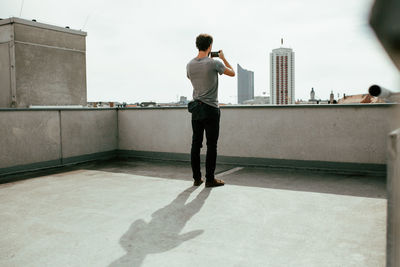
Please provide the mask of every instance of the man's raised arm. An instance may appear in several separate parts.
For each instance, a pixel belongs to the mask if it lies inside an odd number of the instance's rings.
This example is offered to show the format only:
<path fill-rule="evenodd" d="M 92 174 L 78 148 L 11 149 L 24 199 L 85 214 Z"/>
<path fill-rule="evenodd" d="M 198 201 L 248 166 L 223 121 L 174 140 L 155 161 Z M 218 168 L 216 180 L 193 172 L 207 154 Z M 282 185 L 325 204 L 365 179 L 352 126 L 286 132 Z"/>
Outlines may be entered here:
<path fill-rule="evenodd" d="M 235 76 L 235 72 L 234 70 L 229 63 L 225 58 L 222 50 L 220 50 L 218 55 L 220 59 L 224 62 L 225 67 L 226 67 L 224 72 L 223 74 L 233 77 Z"/>

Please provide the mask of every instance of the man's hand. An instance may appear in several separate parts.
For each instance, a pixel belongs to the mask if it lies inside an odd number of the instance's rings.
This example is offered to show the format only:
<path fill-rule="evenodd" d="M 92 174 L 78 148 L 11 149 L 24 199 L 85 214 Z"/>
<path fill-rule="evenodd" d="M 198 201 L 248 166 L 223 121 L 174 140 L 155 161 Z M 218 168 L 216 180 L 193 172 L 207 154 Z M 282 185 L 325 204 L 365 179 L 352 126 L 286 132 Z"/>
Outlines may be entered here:
<path fill-rule="evenodd" d="M 221 60 L 225 60 L 225 58 L 224 54 L 222 50 L 219 50 L 219 54 L 218 55 Z"/>
<path fill-rule="evenodd" d="M 229 76 L 233 77 L 235 76 L 235 72 L 234 70 L 225 58 L 224 54 L 222 50 L 220 50 L 218 56 L 219 54 L 219 58 L 224 62 L 226 68 L 225 69 L 224 74 Z"/>

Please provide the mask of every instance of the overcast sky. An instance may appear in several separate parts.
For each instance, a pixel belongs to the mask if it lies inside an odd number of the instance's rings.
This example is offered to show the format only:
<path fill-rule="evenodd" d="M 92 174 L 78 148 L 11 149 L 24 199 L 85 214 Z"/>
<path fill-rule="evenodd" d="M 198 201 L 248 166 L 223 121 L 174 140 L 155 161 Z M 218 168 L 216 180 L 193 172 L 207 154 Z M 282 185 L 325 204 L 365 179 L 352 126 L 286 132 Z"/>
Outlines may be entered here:
<path fill-rule="evenodd" d="M 222 49 L 227 59 L 235 69 L 238 62 L 243 68 L 254 71 L 255 95 L 269 95 L 269 54 L 272 49 L 280 47 L 280 39 L 284 37 L 284 47 L 291 47 L 295 53 L 295 99 L 309 99 L 311 87 L 315 89 L 317 98 L 328 99 L 331 91 L 336 95 L 365 93 L 370 85 L 375 83 L 393 89 L 399 88 L 400 80 L 397 71 L 380 45 L 368 24 L 368 15 L 372 4 L 371 0 L 304 0 L 300 1 L 284 0 L 239 0 L 199 1 L 177 0 L 173 1 L 141 0 L 89 0 L 85 1 L 77 0 L 60 1 L 50 0 L 0 0 L 0 18 L 19 17 L 70 28 L 87 31 L 87 75 L 88 101 L 116 101 L 132 103 L 146 101 L 168 102 L 175 101 L 178 96 L 186 96 L 191 100 L 192 90 L 190 82 L 186 77 L 186 63 L 196 55 L 195 38 L 200 33 L 210 33 L 214 38 L 213 50 Z M 221 76 L 219 82 L 219 100 L 223 103 L 237 103 L 237 77 Z"/>

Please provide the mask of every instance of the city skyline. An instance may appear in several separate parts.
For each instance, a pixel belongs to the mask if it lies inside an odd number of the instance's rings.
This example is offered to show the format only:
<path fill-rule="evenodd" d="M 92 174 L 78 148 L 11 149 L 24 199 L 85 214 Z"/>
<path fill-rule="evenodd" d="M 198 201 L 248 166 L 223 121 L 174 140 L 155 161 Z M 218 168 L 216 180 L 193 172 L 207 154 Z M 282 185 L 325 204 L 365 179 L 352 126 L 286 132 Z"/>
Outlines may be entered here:
<path fill-rule="evenodd" d="M 217 2 L 207 1 L 203 4 L 215 7 L 216 12 L 200 12 L 191 1 L 178 0 L 174 2 L 122 1 L 117 5 L 104 1 L 67 1 L 33 0 L 17 1 L 5 0 L 0 3 L 0 18 L 17 17 L 60 26 L 88 32 L 87 43 L 87 77 L 88 101 L 142 102 L 146 101 L 173 102 L 180 96 L 187 96 L 191 99 L 191 86 L 185 75 L 185 65 L 198 54 L 194 43 L 197 35 L 204 32 L 211 34 L 214 38 L 213 50 L 223 49 L 227 59 L 233 66 L 239 63 L 256 73 L 254 84 L 254 96 L 269 92 L 269 52 L 279 46 L 282 37 L 285 41 L 285 47 L 294 48 L 296 52 L 296 99 L 308 99 L 310 89 L 314 86 L 318 91 L 318 98 L 328 98 L 331 91 L 342 96 L 366 92 L 370 84 L 378 84 L 399 92 L 399 80 L 397 71 L 385 53 L 368 24 L 368 15 L 373 1 L 326 1 L 308 0 L 294 3 L 290 1 L 250 1 L 244 5 L 238 2 L 226 1 Z M 219 84 L 219 99 L 221 103 L 237 103 L 237 80 L 221 76 Z M 220 26 L 229 21 L 233 24 L 228 28 Z M 242 12 L 244 6 L 247 12 Z"/>

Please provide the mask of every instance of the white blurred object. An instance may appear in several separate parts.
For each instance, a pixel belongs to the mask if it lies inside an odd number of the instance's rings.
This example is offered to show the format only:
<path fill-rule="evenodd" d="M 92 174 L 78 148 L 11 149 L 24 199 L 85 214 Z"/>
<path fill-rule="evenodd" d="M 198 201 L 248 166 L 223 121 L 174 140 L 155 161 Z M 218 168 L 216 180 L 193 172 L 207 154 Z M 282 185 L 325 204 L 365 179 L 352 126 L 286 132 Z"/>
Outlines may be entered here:
<path fill-rule="evenodd" d="M 390 90 L 378 85 L 371 85 L 368 90 L 370 95 L 376 97 L 378 97 L 388 99 L 393 95 L 393 92 Z"/>

